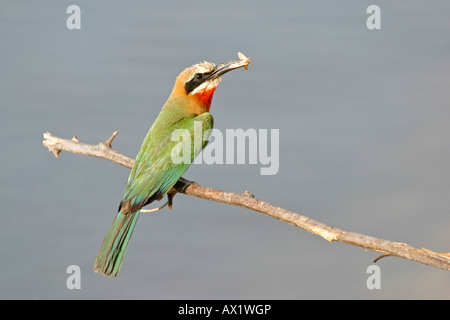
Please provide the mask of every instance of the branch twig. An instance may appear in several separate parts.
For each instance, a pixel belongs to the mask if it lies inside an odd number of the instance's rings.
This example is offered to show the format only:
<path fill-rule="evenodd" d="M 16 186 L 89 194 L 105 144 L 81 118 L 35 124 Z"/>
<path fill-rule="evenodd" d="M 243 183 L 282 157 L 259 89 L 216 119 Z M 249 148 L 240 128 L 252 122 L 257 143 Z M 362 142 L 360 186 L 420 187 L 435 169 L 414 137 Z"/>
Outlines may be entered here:
<path fill-rule="evenodd" d="M 446 253 L 439 253 L 426 249 L 418 249 L 407 244 L 389 241 L 334 227 L 255 198 L 248 190 L 241 194 L 218 190 L 198 185 L 197 183 L 181 178 L 174 187 L 176 192 L 200 198 L 242 207 L 265 214 L 318 235 L 329 241 L 337 241 L 383 253 L 376 261 L 386 256 L 394 256 L 418 262 L 438 268 L 450 271 L 450 255 Z M 43 145 L 57 157 L 61 151 L 76 153 L 108 159 L 129 168 L 133 166 L 135 160 L 111 148 L 111 144 L 119 131 L 115 131 L 107 140 L 96 145 L 83 144 L 75 136 L 70 140 L 59 138 L 49 133 L 44 133 Z"/>

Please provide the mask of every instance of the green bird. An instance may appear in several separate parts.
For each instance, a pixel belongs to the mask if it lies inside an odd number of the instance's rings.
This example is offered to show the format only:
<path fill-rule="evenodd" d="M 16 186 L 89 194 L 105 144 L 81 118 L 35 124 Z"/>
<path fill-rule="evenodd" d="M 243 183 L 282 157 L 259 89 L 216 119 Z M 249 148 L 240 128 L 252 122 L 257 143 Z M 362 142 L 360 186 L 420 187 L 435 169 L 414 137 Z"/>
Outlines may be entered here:
<path fill-rule="evenodd" d="M 109 277 L 117 277 L 121 268 L 124 256 L 140 212 L 150 211 L 141 208 L 157 200 L 161 200 L 171 189 L 188 168 L 194 159 L 206 145 L 208 141 L 194 143 L 194 129 L 196 121 L 201 121 L 202 134 L 213 128 L 213 117 L 209 112 L 213 95 L 221 79 L 222 75 L 234 69 L 242 67 L 246 69 L 250 62 L 242 53 L 238 53 L 239 60 L 223 63 L 217 66 L 209 62 L 202 62 L 185 69 L 177 78 L 171 94 L 146 136 L 141 146 L 132 169 L 115 219 L 103 242 L 94 264 L 94 271 Z M 186 142 L 191 146 L 183 150 L 192 150 L 188 156 L 189 161 L 173 161 L 174 155 L 179 155 L 179 151 L 180 141 L 171 137 L 176 129 L 182 129 L 189 134 L 191 140 Z"/>

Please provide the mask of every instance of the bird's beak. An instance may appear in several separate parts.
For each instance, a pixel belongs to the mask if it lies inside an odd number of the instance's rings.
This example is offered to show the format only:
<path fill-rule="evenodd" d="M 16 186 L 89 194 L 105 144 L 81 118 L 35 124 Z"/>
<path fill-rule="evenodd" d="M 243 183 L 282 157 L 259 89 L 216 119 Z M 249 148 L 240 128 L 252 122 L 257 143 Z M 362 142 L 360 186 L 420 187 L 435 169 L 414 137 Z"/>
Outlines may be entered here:
<path fill-rule="evenodd" d="M 251 61 L 245 55 L 240 52 L 238 54 L 239 60 L 236 60 L 223 63 L 215 67 L 214 71 L 209 75 L 209 79 L 212 79 L 217 78 L 230 71 L 238 68 L 243 67 L 247 70 L 247 68 Z"/>

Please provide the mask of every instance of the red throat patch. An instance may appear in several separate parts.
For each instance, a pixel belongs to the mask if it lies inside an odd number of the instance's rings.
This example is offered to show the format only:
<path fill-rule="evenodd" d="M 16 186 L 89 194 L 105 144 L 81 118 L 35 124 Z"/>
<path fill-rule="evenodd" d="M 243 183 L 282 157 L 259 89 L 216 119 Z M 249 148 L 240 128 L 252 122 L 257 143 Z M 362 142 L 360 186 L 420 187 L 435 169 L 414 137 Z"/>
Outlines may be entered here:
<path fill-rule="evenodd" d="M 210 89 L 205 89 L 194 94 L 194 95 L 197 99 L 205 108 L 208 111 L 208 113 L 210 108 L 214 92 L 215 92 L 216 88 L 217 87 L 214 87 Z"/>

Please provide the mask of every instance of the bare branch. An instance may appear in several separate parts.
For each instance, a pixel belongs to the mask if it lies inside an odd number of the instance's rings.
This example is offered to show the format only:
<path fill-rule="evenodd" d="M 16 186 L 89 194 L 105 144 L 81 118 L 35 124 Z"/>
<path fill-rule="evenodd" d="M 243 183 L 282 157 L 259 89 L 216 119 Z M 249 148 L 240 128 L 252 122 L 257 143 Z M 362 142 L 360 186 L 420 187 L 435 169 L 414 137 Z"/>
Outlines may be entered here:
<path fill-rule="evenodd" d="M 111 148 L 111 144 L 113 140 L 118 133 L 116 130 L 107 140 L 96 145 L 92 145 L 81 143 L 77 137 L 75 136 L 70 140 L 59 138 L 47 132 L 43 134 L 44 139 L 42 144 L 46 147 L 57 157 L 59 157 L 60 152 L 63 151 L 108 159 L 131 169 L 134 163 L 134 159 L 123 154 Z"/>
<path fill-rule="evenodd" d="M 241 194 L 218 190 L 198 185 L 181 177 L 171 192 L 169 199 L 169 206 L 176 192 L 200 198 L 242 207 L 265 214 L 320 236 L 328 241 L 336 241 L 384 253 L 373 262 L 387 256 L 393 256 L 415 261 L 438 268 L 450 271 L 450 254 L 439 253 L 426 249 L 418 249 L 404 243 L 393 242 L 330 226 L 300 214 L 293 212 L 258 199 L 251 193 L 247 191 Z M 135 160 L 111 148 L 111 143 L 118 133 L 116 130 L 107 140 L 96 145 L 83 144 L 75 136 L 70 140 L 62 139 L 52 135 L 48 132 L 44 134 L 44 144 L 57 158 L 61 151 L 76 153 L 108 159 L 129 168 L 133 166 Z"/>
<path fill-rule="evenodd" d="M 115 131 L 109 138 L 102 143 L 103 144 L 108 147 L 111 148 L 112 142 L 119 132 L 117 131 Z M 80 141 L 77 138 L 78 142 Z"/>

